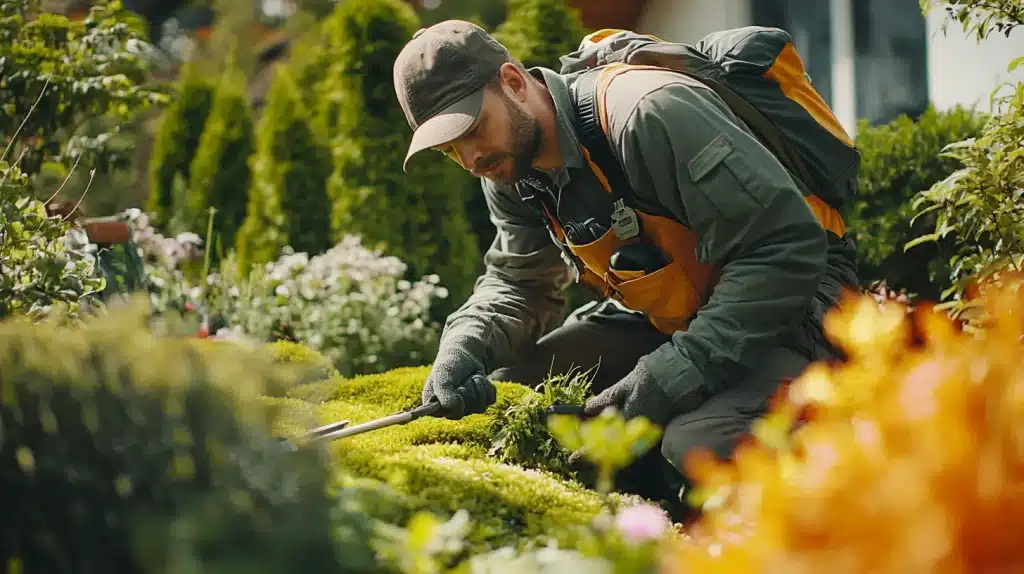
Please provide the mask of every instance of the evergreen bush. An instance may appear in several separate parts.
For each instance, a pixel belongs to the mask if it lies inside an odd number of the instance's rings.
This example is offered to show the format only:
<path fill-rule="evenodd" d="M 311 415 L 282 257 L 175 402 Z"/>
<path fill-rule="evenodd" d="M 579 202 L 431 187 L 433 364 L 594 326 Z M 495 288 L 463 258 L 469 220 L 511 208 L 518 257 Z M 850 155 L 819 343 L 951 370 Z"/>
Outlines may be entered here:
<path fill-rule="evenodd" d="M 557 71 L 560 67 L 559 57 L 575 50 L 587 32 L 581 21 L 579 11 L 564 0 L 508 0 L 507 5 L 508 18 L 494 30 L 494 37 L 528 68 L 538 66 L 549 68 Z"/>
<path fill-rule="evenodd" d="M 356 513 L 338 523 L 329 491 L 330 471 L 320 453 L 306 449 L 288 451 L 269 433 L 276 413 L 263 399 L 288 381 L 268 359 L 229 345 L 204 353 L 188 340 L 155 338 L 147 331 L 144 313 L 106 317 L 77 330 L 15 321 L 0 323 L 0 369 L 4 374 L 0 419 L 0 481 L 5 487 L 0 502 L 0 559 L 11 572 L 86 573 L 210 572 L 267 574 L 286 571 L 373 572 L 373 557 L 369 545 L 371 520 Z M 337 539 L 338 527 L 349 534 Z"/>
<path fill-rule="evenodd" d="M 332 227 L 335 240 L 346 234 L 359 235 L 370 248 L 380 248 L 407 264 L 410 279 L 436 273 L 451 295 L 449 308 L 437 310 L 442 314 L 466 298 L 482 266 L 467 219 L 464 197 L 457 183 L 459 168 L 438 154 L 417 157 L 405 174 L 403 164 L 410 131 L 395 95 L 392 74 L 393 64 L 403 46 L 420 26 L 413 9 L 403 0 L 354 0 L 339 4 L 326 23 L 324 33 L 330 45 L 330 69 L 318 88 L 321 105 L 319 121 L 322 133 L 329 134 L 334 151 L 333 168 L 329 186 L 333 209 Z"/>
<path fill-rule="evenodd" d="M 278 66 L 275 71 L 266 106 L 257 125 L 256 150 L 250 160 L 251 180 L 246 216 L 236 238 L 239 265 L 244 269 L 255 263 L 265 263 L 277 259 L 284 247 L 290 246 L 294 251 L 317 255 L 331 247 L 330 224 L 331 207 L 326 190 L 326 182 L 331 170 L 330 151 L 316 135 L 310 123 L 310 111 L 301 104 L 298 88 L 288 67 Z"/>
<path fill-rule="evenodd" d="M 188 198 L 188 228 L 200 232 L 207 228 L 209 208 L 215 209 L 213 224 L 213 245 L 207 246 L 212 256 L 211 262 L 219 261 L 220 254 L 234 248 L 237 231 L 244 221 L 251 182 L 249 160 L 254 150 L 254 122 L 247 95 L 245 78 L 236 67 L 230 66 L 223 74 L 216 88 L 211 111 L 199 142 L 191 168 Z"/>
<path fill-rule="evenodd" d="M 931 107 L 916 120 L 904 115 L 884 125 L 872 126 L 862 121 L 856 143 L 862 154 L 858 193 L 847 217 L 849 229 L 857 244 L 860 276 L 864 282 L 885 281 L 892 290 L 904 290 L 930 300 L 937 300 L 942 290 L 949 286 L 948 257 L 943 257 L 943 250 L 949 246 L 942 243 L 917 246 L 905 251 L 904 246 L 934 223 L 926 218 L 911 225 L 915 213 L 912 202 L 916 194 L 943 180 L 958 168 L 956 161 L 940 154 L 946 145 L 977 135 L 980 131 L 984 121 L 981 115 L 964 108 L 940 112 Z"/>
<path fill-rule="evenodd" d="M 182 223 L 190 223 L 185 213 L 187 208 L 185 193 L 204 128 L 212 107 L 216 85 L 215 81 L 202 73 L 196 65 L 188 63 L 183 66 L 173 102 L 162 114 L 154 141 L 149 163 L 149 192 L 145 207 L 156 226 L 167 230 L 197 232 L 205 230 L 205 226 L 199 229 L 182 228 Z"/>

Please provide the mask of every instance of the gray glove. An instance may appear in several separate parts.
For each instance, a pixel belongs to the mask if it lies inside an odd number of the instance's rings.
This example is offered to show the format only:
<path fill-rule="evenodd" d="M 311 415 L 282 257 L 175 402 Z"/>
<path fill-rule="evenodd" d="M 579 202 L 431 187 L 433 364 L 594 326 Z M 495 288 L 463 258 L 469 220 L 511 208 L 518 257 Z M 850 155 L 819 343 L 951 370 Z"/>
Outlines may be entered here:
<path fill-rule="evenodd" d="M 422 391 L 422 401 L 424 405 L 436 398 L 443 408 L 442 415 L 450 420 L 457 420 L 467 415 L 481 413 L 496 400 L 496 389 L 483 373 L 484 369 L 482 363 L 457 344 L 447 344 L 438 354 Z"/>
<path fill-rule="evenodd" d="M 585 416 L 593 416 L 598 414 L 608 406 L 615 406 L 626 420 L 641 416 L 647 417 L 652 423 L 663 428 L 675 415 L 698 406 L 705 398 L 702 392 L 695 392 L 684 401 L 670 399 L 654 380 L 646 366 L 645 360 L 641 359 L 630 373 L 613 385 L 587 401 L 584 410 Z"/>

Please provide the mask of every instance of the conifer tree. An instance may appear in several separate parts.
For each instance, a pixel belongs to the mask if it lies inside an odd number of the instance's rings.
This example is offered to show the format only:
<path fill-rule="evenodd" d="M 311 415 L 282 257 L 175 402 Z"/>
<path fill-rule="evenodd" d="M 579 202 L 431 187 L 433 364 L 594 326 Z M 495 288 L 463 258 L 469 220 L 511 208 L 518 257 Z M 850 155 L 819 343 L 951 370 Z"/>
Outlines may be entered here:
<path fill-rule="evenodd" d="M 435 273 L 451 294 L 448 306 L 460 304 L 468 294 L 481 267 L 480 258 L 468 223 L 458 166 L 438 154 L 420 154 L 410 164 L 409 174 L 403 171 L 403 162 L 411 133 L 396 97 L 392 77 L 393 64 L 403 46 L 420 26 L 414 10 L 402 0 L 350 0 L 339 5 L 326 23 L 325 32 L 330 49 L 330 68 L 319 88 L 321 133 L 330 134 L 335 154 L 329 188 L 333 207 L 332 227 L 336 241 L 344 233 L 359 234 L 367 244 L 377 246 L 408 264 L 411 278 Z"/>
<path fill-rule="evenodd" d="M 245 217 L 250 180 L 249 159 L 254 150 L 254 122 L 248 101 L 244 77 L 234 65 L 233 57 L 219 81 L 211 110 L 192 165 L 188 197 L 188 219 L 193 230 L 206 230 L 209 208 L 215 209 L 213 225 L 214 231 L 212 256 L 216 259 L 220 250 L 226 252 L 233 247 L 236 234 Z"/>
<path fill-rule="evenodd" d="M 289 246 L 298 252 L 305 252 L 312 256 L 327 250 L 332 244 L 330 229 L 331 206 L 326 193 L 326 182 L 331 170 L 330 151 L 315 134 L 310 124 L 310 111 L 300 104 L 299 90 L 289 68 L 280 65 L 276 70 L 267 98 L 267 104 L 257 125 L 255 154 L 250 158 L 251 180 L 247 213 L 236 240 L 239 261 L 243 269 L 254 263 L 264 263 L 277 259 L 283 247 Z"/>
<path fill-rule="evenodd" d="M 149 195 L 145 206 L 155 224 L 166 229 L 177 218 L 181 217 L 186 206 L 181 204 L 181 197 L 176 198 L 176 182 L 179 189 L 182 182 L 187 186 L 193 160 L 211 108 L 216 83 L 203 74 L 193 64 L 187 64 L 183 67 L 174 101 L 162 114 L 149 162 Z M 197 228 L 188 231 L 201 232 Z"/>

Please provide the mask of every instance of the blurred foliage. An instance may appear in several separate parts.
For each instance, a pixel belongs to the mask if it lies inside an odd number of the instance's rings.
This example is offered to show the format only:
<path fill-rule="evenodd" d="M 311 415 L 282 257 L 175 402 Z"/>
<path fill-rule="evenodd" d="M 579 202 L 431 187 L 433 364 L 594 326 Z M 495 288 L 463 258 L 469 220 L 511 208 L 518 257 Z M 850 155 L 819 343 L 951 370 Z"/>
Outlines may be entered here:
<path fill-rule="evenodd" d="M 276 410 L 268 407 L 263 398 L 290 379 L 264 355 L 226 344 L 209 353 L 192 340 L 156 337 L 148 331 L 144 313 L 134 307 L 75 330 L 10 321 L 0 324 L 0 369 L 4 374 L 0 419 L 4 437 L 0 447 L 1 516 L 0 559 L 8 572 L 82 573 L 87 572 L 165 572 L 273 573 L 308 568 L 321 572 L 377 572 L 369 542 L 374 522 L 352 506 L 335 514 L 328 488 L 331 472 L 320 452 L 310 449 L 288 452 L 270 433 Z"/>
<path fill-rule="evenodd" d="M 978 134 L 984 121 L 980 114 L 961 108 L 940 112 L 931 107 L 916 120 L 904 115 L 886 124 L 872 126 L 866 121 L 861 122 L 857 132 L 857 145 L 862 155 L 858 193 L 846 216 L 849 232 L 856 242 L 859 262 L 858 274 L 863 282 L 885 281 L 889 287 L 898 291 L 905 290 L 921 298 L 937 300 L 943 290 L 949 286 L 949 271 L 943 251 L 951 246 L 947 243 L 920 246 L 905 252 L 904 246 L 934 221 L 919 221 L 912 226 L 914 211 L 911 200 L 917 193 L 948 177 L 956 168 L 955 160 L 940 156 L 942 149 L 949 144 Z"/>
<path fill-rule="evenodd" d="M 0 100 L 0 137 L 11 144 L 6 159 L 32 179 L 45 168 L 62 176 L 75 164 L 104 173 L 126 164 L 130 156 L 110 147 L 107 143 L 119 133 L 120 123 L 129 121 L 167 99 L 164 95 L 142 86 L 148 79 L 148 51 L 142 24 L 116 0 L 96 1 L 83 20 L 73 20 L 54 13 L 39 13 L 39 0 L 1 0 L 0 5 Z M 114 121 L 101 125 L 97 118 L 109 118 Z"/>

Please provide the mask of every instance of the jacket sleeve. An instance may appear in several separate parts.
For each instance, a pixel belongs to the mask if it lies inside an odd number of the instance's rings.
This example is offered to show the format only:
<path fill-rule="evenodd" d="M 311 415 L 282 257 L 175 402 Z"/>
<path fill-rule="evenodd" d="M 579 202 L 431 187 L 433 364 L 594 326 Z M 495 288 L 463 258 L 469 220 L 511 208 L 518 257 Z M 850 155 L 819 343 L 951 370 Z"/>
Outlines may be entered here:
<path fill-rule="evenodd" d="M 470 296 L 446 321 L 441 337 L 439 354 L 457 346 L 480 361 L 488 373 L 510 363 L 521 349 L 534 342 L 560 318 L 565 306 L 565 299 L 561 293 L 572 280 L 571 271 L 540 217 L 523 203 L 513 189 L 498 187 L 481 178 L 481 183 L 496 235 L 485 256 L 485 271 L 477 280 Z"/>
<path fill-rule="evenodd" d="M 697 257 L 703 263 L 712 265 L 721 273 L 711 295 L 685 331 L 675 332 L 669 341 L 644 358 L 653 377 L 670 398 L 683 395 L 700 386 L 713 393 L 743 378 L 810 310 L 821 279 L 826 270 L 827 236 L 784 168 L 737 120 L 716 95 L 706 88 L 681 81 L 668 81 L 629 103 L 612 123 L 612 142 L 638 195 L 667 209 L 699 236 Z M 609 103 L 609 114 L 616 112 Z"/>

